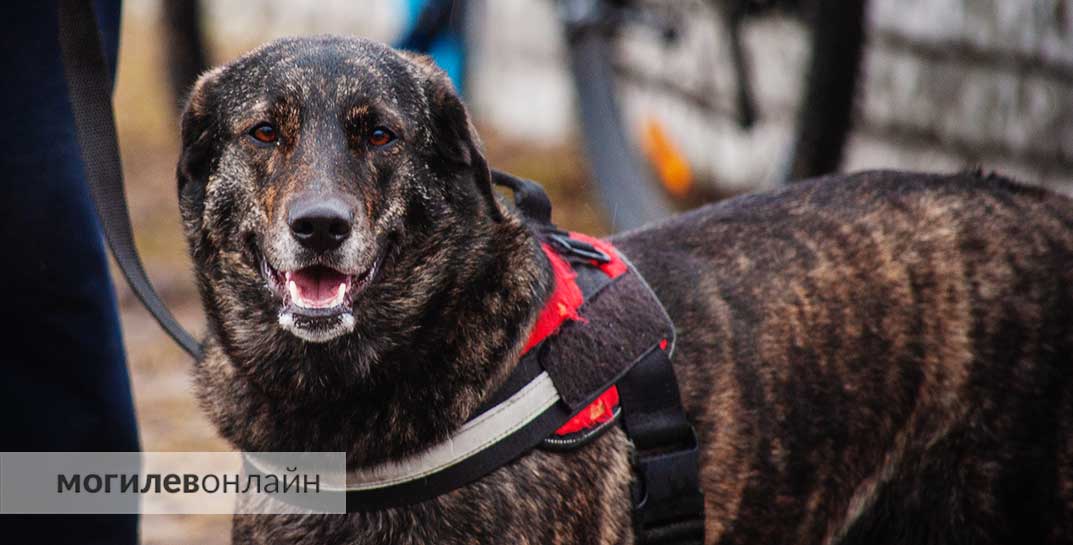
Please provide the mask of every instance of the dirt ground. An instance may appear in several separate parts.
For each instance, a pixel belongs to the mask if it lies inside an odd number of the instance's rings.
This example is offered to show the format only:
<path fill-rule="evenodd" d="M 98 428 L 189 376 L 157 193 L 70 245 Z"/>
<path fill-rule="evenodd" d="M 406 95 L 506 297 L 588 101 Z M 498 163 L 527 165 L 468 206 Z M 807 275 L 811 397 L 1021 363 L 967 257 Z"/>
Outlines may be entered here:
<path fill-rule="evenodd" d="M 199 334 L 205 329 L 182 235 L 176 203 L 174 169 L 178 151 L 177 113 L 166 87 L 160 37 L 154 22 L 143 15 L 127 13 L 124 20 L 116 98 L 116 110 L 128 192 L 137 245 L 154 284 L 182 323 Z M 232 448 L 220 438 L 196 404 L 189 373 L 192 361 L 167 338 L 121 280 L 116 283 L 143 450 L 148 451 L 218 451 Z M 533 147 L 523 142 L 504 141 L 486 133 L 485 138 L 491 165 L 545 183 L 556 205 L 556 222 L 567 227 L 598 234 L 605 231 L 604 218 L 592 201 L 579 142 L 567 142 L 555 149 Z M 141 537 L 146 544 L 196 543 L 205 545 L 229 543 L 230 518 L 222 516 L 143 516 Z M 255 44 L 230 44 L 227 52 L 216 52 L 217 57 L 225 60 Z"/>

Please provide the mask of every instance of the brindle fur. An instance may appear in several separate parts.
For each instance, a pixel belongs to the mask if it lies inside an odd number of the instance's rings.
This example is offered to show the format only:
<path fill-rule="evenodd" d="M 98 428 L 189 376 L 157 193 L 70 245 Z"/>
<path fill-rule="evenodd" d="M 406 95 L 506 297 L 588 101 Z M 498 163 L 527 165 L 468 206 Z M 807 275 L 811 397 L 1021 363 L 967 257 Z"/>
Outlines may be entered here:
<path fill-rule="evenodd" d="M 662 298 L 679 331 L 674 361 L 686 404 L 701 439 L 708 543 L 1072 543 L 1073 534 L 1073 202 L 1058 195 L 979 173 L 940 176 L 890 172 L 813 180 L 775 193 L 732 199 L 614 239 Z M 425 60 L 356 39 L 314 38 L 277 41 L 201 78 L 186 108 L 179 173 L 181 208 L 210 326 L 207 355 L 195 373 L 200 400 L 222 434 L 240 449 L 346 451 L 353 467 L 406 455 L 447 437 L 505 377 L 550 286 L 547 263 L 518 215 L 494 200 L 476 136 L 446 78 Z M 237 543 L 631 543 L 629 443 L 617 429 L 584 449 L 568 454 L 535 451 L 473 484 L 421 505 L 354 515 L 236 517 L 233 534 Z M 256 254 L 270 249 L 289 198 L 300 191 L 343 190 L 361 210 L 354 229 L 361 244 L 337 259 L 361 264 L 385 247 L 389 253 L 380 277 L 354 302 L 354 332 L 322 344 L 303 342 L 277 325 L 278 303 L 257 270 Z M 384 118 L 399 126 L 400 139 L 388 153 L 373 153 L 361 145 L 361 132 Z M 243 141 L 245 127 L 263 116 L 279 123 L 283 143 L 268 153 Z"/>

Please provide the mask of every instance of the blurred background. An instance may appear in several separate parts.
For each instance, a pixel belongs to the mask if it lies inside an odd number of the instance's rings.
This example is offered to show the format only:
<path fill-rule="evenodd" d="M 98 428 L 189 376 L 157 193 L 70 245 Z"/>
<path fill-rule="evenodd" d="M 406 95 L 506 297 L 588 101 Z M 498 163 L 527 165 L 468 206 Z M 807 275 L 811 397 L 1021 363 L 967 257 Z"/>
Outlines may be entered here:
<path fill-rule="evenodd" d="M 428 7 L 428 0 L 246 0 L 125 0 L 115 109 L 138 249 L 159 292 L 185 325 L 198 333 L 204 329 L 176 207 L 174 169 L 178 151 L 179 96 L 199 66 L 223 63 L 276 36 L 330 33 L 355 35 L 427 49 L 452 72 L 478 125 L 492 166 L 541 182 L 551 193 L 558 225 L 604 235 L 642 220 L 745 192 L 776 188 L 791 179 L 833 171 L 887 168 L 946 171 L 980 167 L 1073 195 L 1073 17 L 1067 0 L 871 0 L 867 2 L 815 0 L 674 0 L 655 1 L 483 0 L 444 2 L 447 16 Z M 146 451 L 229 450 L 202 414 L 192 393 L 188 361 L 121 282 L 117 285 L 143 446 Z M 144 543 L 228 543 L 230 526 L 227 516 L 143 516 Z"/>

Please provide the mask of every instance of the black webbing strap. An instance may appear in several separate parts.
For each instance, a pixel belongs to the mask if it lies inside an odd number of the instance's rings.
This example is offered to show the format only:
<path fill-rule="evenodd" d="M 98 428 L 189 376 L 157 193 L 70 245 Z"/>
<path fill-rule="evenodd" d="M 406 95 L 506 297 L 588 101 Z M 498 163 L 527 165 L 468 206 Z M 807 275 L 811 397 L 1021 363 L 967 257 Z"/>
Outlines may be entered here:
<path fill-rule="evenodd" d="M 195 359 L 200 359 L 201 347 L 197 340 L 182 327 L 168 310 L 151 285 L 136 251 L 124 190 L 121 164 L 112 106 L 112 79 L 105 62 L 91 0 L 59 0 L 59 36 L 64 68 L 86 175 L 102 228 L 113 255 L 134 293 L 170 336 Z"/>
<path fill-rule="evenodd" d="M 573 415 L 563 403 L 556 403 L 527 425 L 483 450 L 477 455 L 421 479 L 391 486 L 386 488 L 346 492 L 347 513 L 377 511 L 387 508 L 411 505 L 434 498 L 478 480 L 536 447 Z"/>
<path fill-rule="evenodd" d="M 638 545 L 699 545 L 704 543 L 704 498 L 699 486 L 698 451 L 694 430 L 687 419 L 682 406 L 678 386 L 667 350 L 656 347 L 649 351 L 617 384 L 622 407 L 622 422 L 635 448 L 634 463 L 637 475 L 633 491 L 635 538 Z"/>

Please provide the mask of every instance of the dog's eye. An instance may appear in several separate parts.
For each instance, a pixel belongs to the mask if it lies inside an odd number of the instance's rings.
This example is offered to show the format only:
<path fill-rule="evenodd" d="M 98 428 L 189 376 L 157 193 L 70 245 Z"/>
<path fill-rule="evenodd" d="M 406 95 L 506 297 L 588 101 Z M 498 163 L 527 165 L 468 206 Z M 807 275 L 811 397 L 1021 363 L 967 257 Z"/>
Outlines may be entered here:
<path fill-rule="evenodd" d="M 275 127 L 269 123 L 260 123 L 254 127 L 249 131 L 249 135 L 258 141 L 263 143 L 272 144 L 278 142 L 278 133 Z"/>
<path fill-rule="evenodd" d="M 382 127 L 377 127 L 369 134 L 368 141 L 370 145 L 378 147 L 386 145 L 395 140 L 395 135 L 387 129 Z"/>

